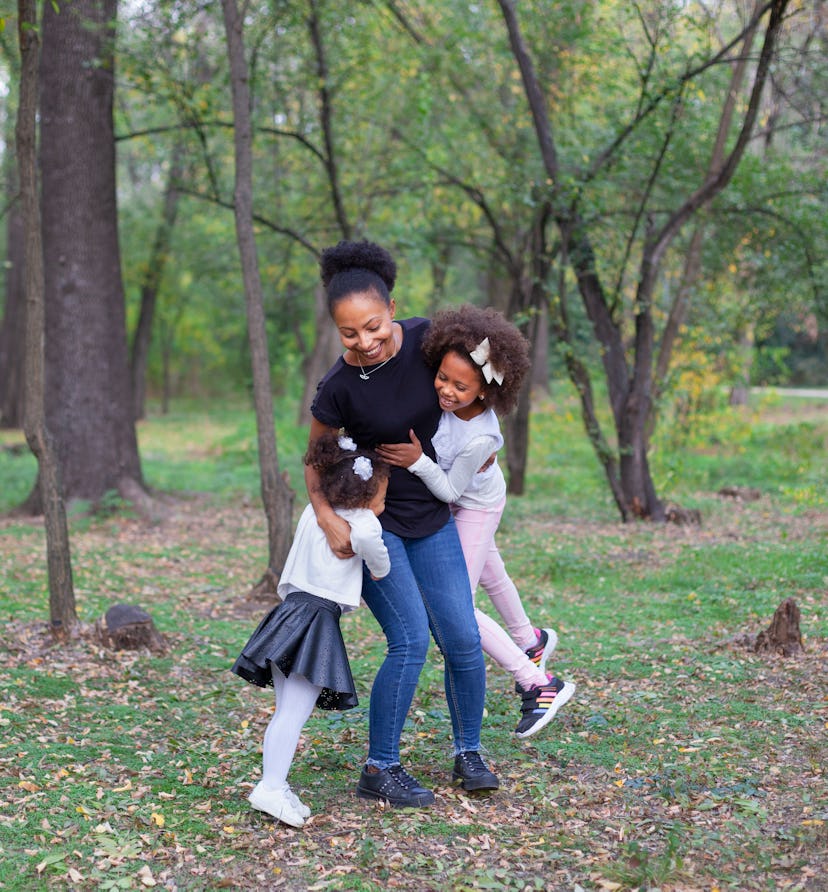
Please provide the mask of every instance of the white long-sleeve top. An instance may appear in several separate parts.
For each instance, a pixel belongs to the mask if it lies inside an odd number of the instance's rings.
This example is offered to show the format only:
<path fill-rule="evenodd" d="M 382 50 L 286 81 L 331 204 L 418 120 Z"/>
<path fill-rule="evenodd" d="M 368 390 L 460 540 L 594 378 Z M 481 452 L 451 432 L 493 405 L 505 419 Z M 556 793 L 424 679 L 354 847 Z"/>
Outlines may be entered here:
<path fill-rule="evenodd" d="M 486 460 L 504 444 L 498 419 L 493 410 L 487 409 L 482 413 L 467 421 L 460 419 L 454 413 L 444 412 L 432 441 L 437 458 L 436 463 L 423 454 L 408 470 L 421 478 L 431 492 L 439 499 L 465 508 L 481 508 L 496 507 L 506 496 L 506 482 L 497 460 L 483 472 L 479 470 Z"/>
<path fill-rule="evenodd" d="M 346 611 L 359 606 L 362 587 L 362 565 L 364 561 L 372 575 L 378 579 L 387 575 L 390 569 L 390 561 L 387 549 L 382 539 L 382 528 L 376 515 L 370 509 L 334 509 L 351 527 L 350 538 L 354 556 L 340 560 L 332 551 L 322 530 L 318 525 L 312 505 L 308 503 L 301 516 L 277 588 L 277 595 L 283 599 L 291 592 L 302 591 L 334 601 Z"/>

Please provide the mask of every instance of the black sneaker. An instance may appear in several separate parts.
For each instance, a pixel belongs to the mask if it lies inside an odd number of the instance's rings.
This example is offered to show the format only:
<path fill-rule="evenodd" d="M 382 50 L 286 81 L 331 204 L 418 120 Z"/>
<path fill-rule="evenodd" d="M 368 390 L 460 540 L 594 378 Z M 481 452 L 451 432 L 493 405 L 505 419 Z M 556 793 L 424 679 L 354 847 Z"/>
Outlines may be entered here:
<path fill-rule="evenodd" d="M 398 764 L 373 773 L 367 768 L 363 768 L 356 790 L 357 797 L 365 799 L 384 801 L 394 807 L 421 807 L 431 805 L 435 799 L 434 794 L 422 786 Z"/>
<path fill-rule="evenodd" d="M 555 649 L 558 642 L 558 637 L 555 631 L 549 627 L 545 629 L 534 629 L 538 637 L 538 642 L 535 646 L 528 648 L 525 652 L 527 656 L 537 667 L 541 672 L 546 673 L 546 663 L 548 658 Z"/>
<path fill-rule="evenodd" d="M 521 709 L 522 717 L 515 731 L 518 738 L 526 738 L 536 733 L 548 724 L 554 717 L 559 709 L 571 699 L 575 692 L 576 688 L 573 682 L 565 682 L 553 676 L 549 676 L 549 684 L 535 687 L 521 692 L 522 702 Z"/>
<path fill-rule="evenodd" d="M 536 645 L 526 649 L 525 653 L 527 657 L 542 673 L 546 674 L 546 665 L 548 658 L 556 648 L 558 641 L 557 633 L 551 628 L 542 629 L 536 628 L 535 631 L 538 640 Z M 516 693 L 522 693 L 523 689 L 520 685 L 516 683 L 515 688 Z"/>
<path fill-rule="evenodd" d="M 460 781 L 460 785 L 465 791 L 488 790 L 494 790 L 499 788 L 498 778 L 487 768 L 479 753 L 475 751 L 469 751 L 458 754 L 455 758 L 453 773 L 453 781 Z"/>

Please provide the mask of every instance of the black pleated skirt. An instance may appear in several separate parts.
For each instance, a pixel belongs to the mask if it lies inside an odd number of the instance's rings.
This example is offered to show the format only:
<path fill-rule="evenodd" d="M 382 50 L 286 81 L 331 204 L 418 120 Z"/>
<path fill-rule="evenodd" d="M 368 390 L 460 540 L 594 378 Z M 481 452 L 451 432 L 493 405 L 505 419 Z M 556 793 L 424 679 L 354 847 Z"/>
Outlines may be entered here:
<path fill-rule="evenodd" d="M 293 592 L 266 615 L 250 638 L 232 667 L 232 671 L 249 682 L 264 687 L 273 684 L 273 666 L 287 677 L 292 673 L 303 676 L 322 689 L 316 704 L 321 709 L 347 710 L 359 704 L 346 650 L 339 623 L 342 608 L 334 602 L 305 592 Z"/>

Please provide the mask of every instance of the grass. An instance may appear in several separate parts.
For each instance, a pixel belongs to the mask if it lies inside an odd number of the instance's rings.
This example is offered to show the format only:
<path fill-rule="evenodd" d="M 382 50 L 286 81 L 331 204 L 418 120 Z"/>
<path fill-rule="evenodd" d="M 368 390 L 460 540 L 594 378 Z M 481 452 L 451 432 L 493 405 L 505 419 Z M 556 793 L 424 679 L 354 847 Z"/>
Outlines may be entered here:
<path fill-rule="evenodd" d="M 118 600 L 146 608 L 171 646 L 167 655 L 106 651 L 86 637 L 53 647 L 47 635 L 48 597 L 41 523 L 0 518 L 0 610 L 7 628 L 0 654 L 0 889 L 171 889 L 534 890 L 814 890 L 826 888 L 828 813 L 825 779 L 828 678 L 828 468 L 824 459 L 828 422 L 811 406 L 804 422 L 776 402 L 743 416 L 708 419 L 705 433 L 681 449 L 656 445 L 654 467 L 661 495 L 704 514 L 701 528 L 621 525 L 569 399 L 560 395 L 537 407 L 525 496 L 510 499 L 498 539 L 530 616 L 560 632 L 554 671 L 577 682 L 577 695 L 546 730 L 524 742 L 512 737 L 518 707 L 509 676 L 490 665 L 484 743 L 503 786 L 490 798 L 471 797 L 448 785 L 451 745 L 439 654 L 431 651 L 403 737 L 404 760 L 438 795 L 436 806 L 424 811 L 387 810 L 357 801 L 351 791 L 365 752 L 368 695 L 384 642 L 367 609 L 342 619 L 362 704 L 348 713 L 315 712 L 306 728 L 291 775 L 315 817 L 299 832 L 250 811 L 244 797 L 258 776 L 261 735 L 271 713 L 270 697 L 226 671 L 265 608 L 244 599 L 266 562 L 265 520 L 257 504 L 256 443 L 252 412 L 245 406 L 184 406 L 141 423 L 139 432 L 145 476 L 152 486 L 181 494 L 170 517 L 151 524 L 128 510 L 70 516 L 78 614 L 88 627 Z M 800 605 L 807 651 L 793 658 L 759 656 L 746 646 L 786 596 Z M 0 449 L 0 511 L 24 499 L 36 472 L 30 456 Z M 305 431 L 294 426 L 290 406 L 277 417 L 280 459 L 299 492 Z M 762 498 L 745 503 L 716 495 L 721 485 L 755 486 Z M 21 442 L 20 433 L 1 432 L 0 445 Z"/>

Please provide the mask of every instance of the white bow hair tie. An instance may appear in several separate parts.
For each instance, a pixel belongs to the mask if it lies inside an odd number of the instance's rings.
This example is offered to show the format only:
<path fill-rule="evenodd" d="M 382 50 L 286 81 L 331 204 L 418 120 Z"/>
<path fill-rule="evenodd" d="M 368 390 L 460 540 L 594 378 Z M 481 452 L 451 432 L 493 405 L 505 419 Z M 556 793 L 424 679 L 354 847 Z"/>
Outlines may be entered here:
<path fill-rule="evenodd" d="M 470 354 L 471 359 L 481 367 L 482 374 L 487 383 L 491 383 L 493 379 L 499 385 L 503 384 L 504 377 L 503 372 L 496 371 L 489 360 L 490 352 L 490 343 L 488 337 L 485 337 Z"/>

